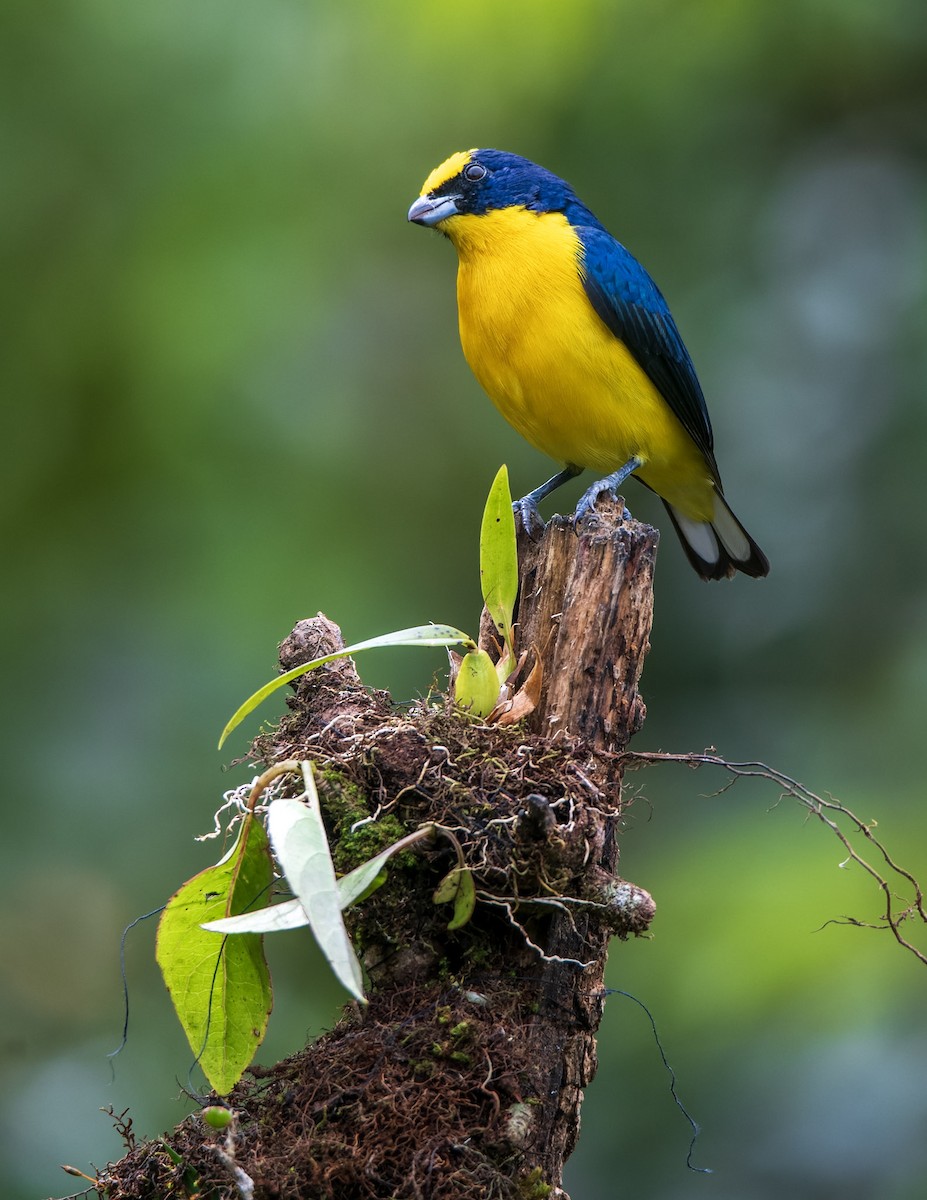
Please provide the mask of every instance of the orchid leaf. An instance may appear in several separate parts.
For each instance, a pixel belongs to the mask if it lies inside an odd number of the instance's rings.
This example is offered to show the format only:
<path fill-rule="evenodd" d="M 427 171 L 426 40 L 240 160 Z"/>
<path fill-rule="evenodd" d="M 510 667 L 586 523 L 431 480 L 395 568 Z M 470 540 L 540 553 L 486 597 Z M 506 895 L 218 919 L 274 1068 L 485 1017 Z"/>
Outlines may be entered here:
<path fill-rule="evenodd" d="M 278 676 L 253 693 L 236 711 L 223 729 L 219 743 L 219 750 L 231 732 L 271 694 L 312 670 L 322 665 L 367 649 L 391 646 L 449 647 L 459 645 L 469 649 L 475 644 L 468 635 L 450 626 L 435 624 L 427 624 L 385 634 L 354 644 L 336 652 L 300 665 Z"/>
<path fill-rule="evenodd" d="M 480 570 L 482 593 L 485 605 L 497 630 L 502 636 L 514 659 L 512 644 L 512 621 L 518 589 L 518 571 L 515 526 L 507 468 L 503 464 L 496 475 L 487 498 L 482 520 L 480 538 Z"/>
<path fill-rule="evenodd" d="M 317 942 L 339 981 L 358 1000 L 365 1001 L 361 969 L 343 921 L 337 882 L 310 762 L 302 763 L 306 801 L 287 797 L 278 798 L 271 803 L 268 812 L 268 830 L 275 855 L 289 885 L 306 914 Z"/>
<path fill-rule="evenodd" d="M 183 885 L 169 901 L 161 917 L 157 937 L 157 959 L 173 1003 L 190 1044 L 207 1079 L 221 1096 L 228 1093 L 251 1061 L 264 1036 L 272 1004 L 271 984 L 261 938 L 254 934 L 222 941 L 201 927 L 206 920 L 241 913 L 266 897 L 273 878 L 266 834 L 261 822 L 249 816 L 243 823 L 235 844 L 219 863 L 203 871 Z"/>
<path fill-rule="evenodd" d="M 379 854 L 337 880 L 337 888 L 342 911 L 368 895 L 386 880 L 385 865 L 393 855 L 424 839 L 433 837 L 432 826 L 425 826 L 394 843 Z M 293 899 L 262 909 L 210 922 L 204 928 L 223 933 L 266 933 L 297 928 L 311 923 L 299 899 Z"/>

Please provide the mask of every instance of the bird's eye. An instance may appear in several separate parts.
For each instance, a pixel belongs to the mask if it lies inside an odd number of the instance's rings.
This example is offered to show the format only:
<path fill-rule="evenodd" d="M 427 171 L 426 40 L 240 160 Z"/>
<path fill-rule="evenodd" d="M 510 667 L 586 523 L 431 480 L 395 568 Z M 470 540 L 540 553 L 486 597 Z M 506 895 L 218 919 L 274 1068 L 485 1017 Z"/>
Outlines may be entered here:
<path fill-rule="evenodd" d="M 476 182 L 484 178 L 487 172 L 485 167 L 478 163 L 473 162 L 467 165 L 463 171 L 463 175 L 465 179 L 471 182 Z"/>

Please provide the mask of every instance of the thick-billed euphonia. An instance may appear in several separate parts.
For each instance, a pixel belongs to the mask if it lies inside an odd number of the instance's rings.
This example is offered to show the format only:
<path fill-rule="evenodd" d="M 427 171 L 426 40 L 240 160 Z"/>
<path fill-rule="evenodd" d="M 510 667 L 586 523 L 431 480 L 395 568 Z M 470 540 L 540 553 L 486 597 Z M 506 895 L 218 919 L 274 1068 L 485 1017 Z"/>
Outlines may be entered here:
<path fill-rule="evenodd" d="M 459 257 L 457 288 L 461 343 L 470 368 L 504 417 L 535 447 L 566 466 L 516 504 L 527 526 L 540 522 L 536 503 L 586 468 L 606 474 L 582 496 L 574 517 L 581 520 L 603 490 L 616 490 L 631 473 L 663 499 L 691 564 L 704 580 L 731 577 L 737 569 L 754 577 L 768 574 L 768 560 L 726 504 L 713 451 L 713 435 L 703 395 L 692 363 L 662 294 L 641 264 L 610 235 L 564 180 L 520 156 L 491 149 L 474 149 L 453 155 L 430 174 L 408 214 L 409 221 L 436 228 L 453 242 Z"/>

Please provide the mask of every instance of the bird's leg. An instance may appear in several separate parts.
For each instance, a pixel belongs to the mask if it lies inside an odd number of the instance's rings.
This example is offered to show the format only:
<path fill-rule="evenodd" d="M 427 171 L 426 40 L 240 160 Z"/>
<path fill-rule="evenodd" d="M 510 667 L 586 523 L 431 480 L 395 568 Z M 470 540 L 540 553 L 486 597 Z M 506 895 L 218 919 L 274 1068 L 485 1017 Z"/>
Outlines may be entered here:
<path fill-rule="evenodd" d="M 592 484 L 583 495 L 577 505 L 574 515 L 574 524 L 578 525 L 594 508 L 597 498 L 604 492 L 610 492 L 617 495 L 617 490 L 632 473 L 644 464 L 638 457 L 632 457 L 618 470 Z M 630 519 L 630 514 L 626 508 L 624 514 L 625 519 Z"/>
<path fill-rule="evenodd" d="M 567 465 L 564 469 L 519 500 L 513 502 L 513 509 L 516 515 L 521 517 L 522 526 L 531 537 L 539 536 L 545 527 L 545 523 L 538 510 L 538 503 L 563 484 L 582 473 L 582 468 L 574 465 Z"/>

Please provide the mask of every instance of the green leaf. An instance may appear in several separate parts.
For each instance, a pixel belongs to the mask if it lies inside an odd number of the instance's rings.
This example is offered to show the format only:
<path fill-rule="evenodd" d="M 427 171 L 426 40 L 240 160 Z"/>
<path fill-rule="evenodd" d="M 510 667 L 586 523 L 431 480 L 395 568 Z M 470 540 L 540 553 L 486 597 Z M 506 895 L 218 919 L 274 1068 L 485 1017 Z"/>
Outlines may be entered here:
<path fill-rule="evenodd" d="M 434 836 L 432 826 L 425 826 L 396 842 L 376 856 L 337 880 L 340 907 L 343 911 L 381 886 L 386 878 L 384 868 L 390 857 L 418 841 Z M 308 915 L 298 899 L 293 899 L 266 908 L 210 922 L 203 928 L 222 933 L 265 933 L 296 928 L 310 924 Z"/>
<path fill-rule="evenodd" d="M 310 762 L 302 763 L 306 801 L 283 797 L 270 803 L 268 815 L 268 830 L 272 846 L 289 885 L 308 916 L 310 926 L 322 951 L 339 981 L 358 1000 L 365 1001 L 361 969 L 343 921 L 337 882 Z"/>
<path fill-rule="evenodd" d="M 450 932 L 461 928 L 469 922 L 474 911 L 476 899 L 475 886 L 471 871 L 463 866 L 456 866 L 442 879 L 433 895 L 433 900 L 435 904 L 454 903 L 454 914 L 447 927 Z"/>
<path fill-rule="evenodd" d="M 433 901 L 436 905 L 455 902 L 459 889 L 461 872 L 465 869 L 458 866 L 451 869 L 448 873 L 439 883 L 433 895 Z"/>
<path fill-rule="evenodd" d="M 227 934 L 238 934 L 249 933 L 262 934 L 298 928 L 309 924 L 309 918 L 298 899 L 291 899 L 271 906 L 242 914 L 204 923 L 203 928 L 209 931 Z"/>
<path fill-rule="evenodd" d="M 506 465 L 499 469 L 491 487 L 483 513 L 480 538 L 480 570 L 482 593 L 486 608 L 514 658 L 512 643 L 512 620 L 518 589 L 518 569 L 514 515 Z"/>
<path fill-rule="evenodd" d="M 200 927 L 212 918 L 240 913 L 265 898 L 273 878 L 266 834 L 261 823 L 250 816 L 243 822 L 237 841 L 222 860 L 185 883 L 169 901 L 159 923 L 156 956 L 168 990 L 193 1052 L 211 1085 L 221 1096 L 228 1093 L 251 1061 L 264 1036 L 272 1004 L 271 983 L 260 937 L 253 934 L 223 941 Z"/>
<path fill-rule="evenodd" d="M 397 853 L 408 848 L 417 842 L 434 839 L 434 828 L 430 825 L 425 825 L 392 844 L 373 858 L 360 865 L 338 880 L 338 886 L 342 910 L 347 908 L 370 893 L 374 886 L 381 886 L 378 881 L 389 859 Z"/>
<path fill-rule="evenodd" d="M 349 877 L 347 876 L 340 877 L 338 881 L 342 911 L 354 904 L 365 900 L 387 882 L 388 872 L 385 867 L 381 867 L 360 890 L 354 890 L 352 883 L 345 888 L 341 887 Z M 367 865 L 363 864 L 359 870 Z"/>
<path fill-rule="evenodd" d="M 352 645 L 341 650 L 300 665 L 278 676 L 253 693 L 236 711 L 223 730 L 219 742 L 219 750 L 231 732 L 271 694 L 317 667 L 367 649 L 390 646 L 411 646 L 442 647 L 463 646 L 470 649 L 475 644 L 469 636 L 456 628 L 445 625 L 429 624 L 409 628 L 378 636 Z"/>
<path fill-rule="evenodd" d="M 475 909 L 476 897 L 475 886 L 472 873 L 469 869 L 463 869 L 460 873 L 460 880 L 456 898 L 454 904 L 454 915 L 447 927 L 450 932 L 463 927 L 469 922 Z"/>
<path fill-rule="evenodd" d="M 475 649 L 468 652 L 461 658 L 454 686 L 456 704 L 461 708 L 480 718 L 487 717 L 499 700 L 500 686 L 496 667 L 486 651 Z"/>

